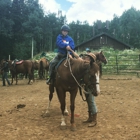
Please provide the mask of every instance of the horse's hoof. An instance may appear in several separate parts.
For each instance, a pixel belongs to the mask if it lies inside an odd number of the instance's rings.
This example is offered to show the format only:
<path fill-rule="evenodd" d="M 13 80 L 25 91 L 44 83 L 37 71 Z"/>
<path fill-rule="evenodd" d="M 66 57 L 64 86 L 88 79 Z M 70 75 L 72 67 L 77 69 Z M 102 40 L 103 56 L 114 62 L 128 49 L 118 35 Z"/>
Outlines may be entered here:
<path fill-rule="evenodd" d="M 68 112 L 64 112 L 65 117 L 66 116 L 69 116 L 69 113 Z"/>
<path fill-rule="evenodd" d="M 76 127 L 71 127 L 71 131 L 76 131 Z"/>
<path fill-rule="evenodd" d="M 76 125 L 72 124 L 71 127 L 71 131 L 76 131 Z"/>
<path fill-rule="evenodd" d="M 67 126 L 66 125 L 62 125 L 60 126 L 61 130 L 63 130 L 67 129 Z"/>
<path fill-rule="evenodd" d="M 44 118 L 47 117 L 50 117 L 50 113 L 48 112 L 44 113 L 44 111 L 42 115 L 40 115 Z"/>
<path fill-rule="evenodd" d="M 50 117 L 50 114 L 51 113 L 47 112 L 44 114 L 46 117 Z"/>

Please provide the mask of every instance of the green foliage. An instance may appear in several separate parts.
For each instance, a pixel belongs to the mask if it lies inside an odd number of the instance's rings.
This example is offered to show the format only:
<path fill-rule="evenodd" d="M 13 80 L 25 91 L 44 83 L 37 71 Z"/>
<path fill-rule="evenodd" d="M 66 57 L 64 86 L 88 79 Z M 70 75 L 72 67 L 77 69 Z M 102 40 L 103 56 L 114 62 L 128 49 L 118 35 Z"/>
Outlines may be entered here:
<path fill-rule="evenodd" d="M 103 65 L 103 72 L 106 73 L 117 73 L 117 74 L 122 72 L 123 71 L 131 72 L 132 71 L 139 71 L 140 69 L 140 51 L 139 49 L 131 50 L 125 50 L 123 51 L 115 50 L 112 48 L 104 47 L 100 49 L 104 52 L 105 57 L 107 58 L 108 62 L 106 65 Z"/>
<path fill-rule="evenodd" d="M 6 57 L 10 54 L 12 59 L 18 58 L 31 59 L 31 47 L 32 45 L 31 40 L 33 37 L 34 43 L 34 55 L 44 51 L 46 52 L 53 51 L 56 47 L 56 36 L 60 33 L 60 29 L 63 24 L 67 22 L 66 16 L 60 15 L 59 14 L 59 18 L 56 13 L 51 13 L 43 14 L 45 13 L 41 5 L 39 5 L 38 0 L 0 0 L 0 55 L 0 59 Z M 121 16 L 114 15 L 113 20 L 104 22 L 97 20 L 91 27 L 86 20 L 85 22 L 78 21 L 69 23 L 71 30 L 68 34 L 74 39 L 75 45 L 77 45 L 88 40 L 92 37 L 102 32 L 105 32 L 116 38 L 121 41 L 132 46 L 135 50 L 127 52 L 126 50 L 122 53 L 127 54 L 132 54 L 137 51 L 140 52 L 136 48 L 140 49 L 140 11 L 135 9 L 136 8 L 132 7 L 124 12 Z M 103 50 L 105 50 L 105 55 L 111 59 L 114 59 L 109 56 L 119 54 L 119 51 L 112 48 L 104 47 Z M 52 56 L 49 57 L 52 59 Z"/>

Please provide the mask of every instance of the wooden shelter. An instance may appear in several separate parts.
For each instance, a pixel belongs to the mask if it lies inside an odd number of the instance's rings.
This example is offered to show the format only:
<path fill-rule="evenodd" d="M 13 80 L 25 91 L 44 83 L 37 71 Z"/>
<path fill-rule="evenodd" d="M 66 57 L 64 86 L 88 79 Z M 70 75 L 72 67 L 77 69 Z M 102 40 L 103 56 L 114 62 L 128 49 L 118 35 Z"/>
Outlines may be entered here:
<path fill-rule="evenodd" d="M 122 50 L 126 49 L 130 49 L 132 46 L 129 45 L 124 43 L 124 42 L 118 40 L 112 36 L 108 34 L 103 32 L 103 33 L 97 35 L 93 37 L 87 41 L 84 42 L 76 46 L 76 50 L 79 51 L 83 51 L 87 48 L 91 49 L 92 50 L 98 50 L 102 47 L 106 47 L 105 46 L 114 48 L 115 49 Z"/>

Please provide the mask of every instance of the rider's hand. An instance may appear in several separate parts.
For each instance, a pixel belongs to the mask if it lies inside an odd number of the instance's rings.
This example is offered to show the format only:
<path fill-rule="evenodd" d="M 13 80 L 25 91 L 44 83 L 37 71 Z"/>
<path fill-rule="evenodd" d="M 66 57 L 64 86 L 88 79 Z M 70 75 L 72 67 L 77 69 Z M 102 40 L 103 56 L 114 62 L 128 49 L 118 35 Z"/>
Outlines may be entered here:
<path fill-rule="evenodd" d="M 69 46 L 68 46 L 65 48 L 69 51 L 71 51 L 71 47 Z"/>

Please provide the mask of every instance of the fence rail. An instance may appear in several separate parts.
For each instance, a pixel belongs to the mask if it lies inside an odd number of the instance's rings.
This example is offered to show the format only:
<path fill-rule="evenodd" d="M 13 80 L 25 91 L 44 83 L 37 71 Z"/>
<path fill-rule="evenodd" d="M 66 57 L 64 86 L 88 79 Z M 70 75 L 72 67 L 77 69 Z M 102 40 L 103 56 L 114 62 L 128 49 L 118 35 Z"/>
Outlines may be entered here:
<path fill-rule="evenodd" d="M 106 74 L 129 74 L 127 73 L 132 74 L 134 74 L 139 75 L 140 71 L 140 54 L 138 55 L 111 55 L 108 59 L 108 64 L 104 65 L 102 65 L 102 71 L 103 75 Z"/>

